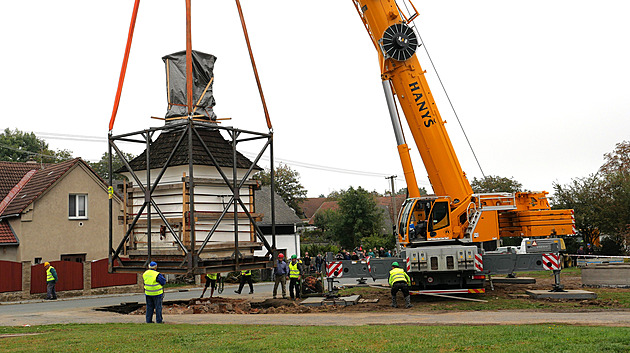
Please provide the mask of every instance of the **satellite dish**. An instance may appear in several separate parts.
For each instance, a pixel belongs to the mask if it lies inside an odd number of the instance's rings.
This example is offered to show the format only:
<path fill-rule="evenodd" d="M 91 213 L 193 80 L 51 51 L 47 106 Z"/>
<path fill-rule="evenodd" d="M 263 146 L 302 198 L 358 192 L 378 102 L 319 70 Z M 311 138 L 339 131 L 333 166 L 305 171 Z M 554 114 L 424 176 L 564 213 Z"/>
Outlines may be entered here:
<path fill-rule="evenodd" d="M 415 33 L 412 28 L 405 24 L 400 23 L 392 25 L 386 29 L 381 40 L 381 46 L 386 58 L 391 58 L 398 61 L 405 61 L 412 57 L 418 46 L 418 41 Z"/>

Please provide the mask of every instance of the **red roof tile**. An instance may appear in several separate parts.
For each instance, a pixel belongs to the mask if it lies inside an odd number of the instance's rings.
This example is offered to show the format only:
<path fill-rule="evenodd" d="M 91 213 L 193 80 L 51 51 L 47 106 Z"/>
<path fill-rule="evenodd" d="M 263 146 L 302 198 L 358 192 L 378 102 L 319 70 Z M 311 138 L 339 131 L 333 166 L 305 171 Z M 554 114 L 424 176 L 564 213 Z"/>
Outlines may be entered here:
<path fill-rule="evenodd" d="M 34 163 L 3 162 L 0 162 L 0 200 L 2 200 L 22 178 L 25 174 L 31 170 L 35 169 L 36 170 L 41 168 L 40 164 Z"/>
<path fill-rule="evenodd" d="M 316 211 L 314 215 L 310 218 L 308 223 L 312 225 L 314 224 L 314 217 L 316 213 L 322 212 L 326 210 L 335 210 L 335 211 L 339 209 L 339 206 L 337 201 L 324 201 Z"/>
<path fill-rule="evenodd" d="M 57 164 L 53 164 L 45 165 L 43 169 L 39 169 L 26 185 L 19 192 L 1 215 L 19 214 L 30 204 L 53 184 L 73 166 L 80 161 L 80 158 L 76 158 L 71 160 L 62 162 Z"/>
<path fill-rule="evenodd" d="M 318 209 L 318 208 L 328 199 L 324 197 L 320 197 L 318 198 L 306 198 L 300 205 L 300 207 L 303 213 L 306 217 L 306 218 L 310 218 L 315 214 Z"/>
<path fill-rule="evenodd" d="M 0 221 L 0 245 L 7 245 L 18 244 L 18 240 L 15 234 L 7 221 Z"/>

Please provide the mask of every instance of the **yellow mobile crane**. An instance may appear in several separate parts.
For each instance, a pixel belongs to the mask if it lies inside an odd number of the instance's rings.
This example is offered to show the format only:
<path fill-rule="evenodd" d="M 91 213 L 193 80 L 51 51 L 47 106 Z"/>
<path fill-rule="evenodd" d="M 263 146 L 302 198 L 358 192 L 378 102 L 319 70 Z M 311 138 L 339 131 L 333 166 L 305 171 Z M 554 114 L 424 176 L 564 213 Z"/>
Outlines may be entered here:
<path fill-rule="evenodd" d="M 514 264 L 501 269 L 497 263 L 506 262 L 498 257 L 481 265 L 472 261 L 482 255 L 489 260 L 483 249 L 495 250 L 500 237 L 512 236 L 525 237 L 545 237 L 575 233 L 573 210 L 551 210 L 545 192 L 530 192 L 475 194 L 460 165 L 426 79 L 425 72 L 420 65 L 415 53 L 419 45 L 418 36 L 410 23 L 419 16 L 415 6 L 408 0 L 412 13 L 403 13 L 396 0 L 352 0 L 377 51 L 383 85 L 409 195 L 400 212 L 397 227 L 397 241 L 407 261 L 407 269 L 412 275 L 412 287 L 419 288 L 454 286 L 458 288 L 483 286 L 480 274 L 509 273 L 520 270 L 542 269 L 547 262 L 540 257 L 542 250 L 537 255 L 526 261 L 529 265 L 519 267 L 516 263 L 523 260 L 511 260 Z M 421 197 L 409 153 L 409 148 L 404 139 L 394 96 L 398 100 L 423 161 L 435 195 Z M 556 245 L 543 251 L 556 252 L 562 247 L 562 241 L 555 239 L 551 242 L 539 241 Z M 534 242 L 529 250 L 535 250 L 538 242 Z"/>

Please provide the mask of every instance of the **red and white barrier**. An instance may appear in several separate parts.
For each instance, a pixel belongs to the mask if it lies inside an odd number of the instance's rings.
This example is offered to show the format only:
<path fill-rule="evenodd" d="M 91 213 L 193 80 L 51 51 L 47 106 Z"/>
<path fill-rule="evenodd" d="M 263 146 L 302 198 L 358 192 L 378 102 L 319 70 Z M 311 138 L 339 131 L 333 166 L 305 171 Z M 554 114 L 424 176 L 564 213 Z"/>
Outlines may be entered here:
<path fill-rule="evenodd" d="M 543 265 L 543 269 L 546 270 L 560 270 L 561 268 L 560 263 L 560 259 L 559 254 L 555 253 L 549 253 L 547 254 L 542 254 Z"/>
<path fill-rule="evenodd" d="M 481 272 L 483 271 L 483 259 L 481 254 L 475 254 L 474 261 L 474 266 L 476 271 Z"/>
<path fill-rule="evenodd" d="M 342 277 L 343 273 L 343 266 L 342 262 L 331 262 L 326 265 L 327 269 L 327 277 L 334 277 L 338 278 Z"/>
<path fill-rule="evenodd" d="M 409 272 L 411 268 L 410 259 L 409 257 L 406 257 L 406 271 Z"/>

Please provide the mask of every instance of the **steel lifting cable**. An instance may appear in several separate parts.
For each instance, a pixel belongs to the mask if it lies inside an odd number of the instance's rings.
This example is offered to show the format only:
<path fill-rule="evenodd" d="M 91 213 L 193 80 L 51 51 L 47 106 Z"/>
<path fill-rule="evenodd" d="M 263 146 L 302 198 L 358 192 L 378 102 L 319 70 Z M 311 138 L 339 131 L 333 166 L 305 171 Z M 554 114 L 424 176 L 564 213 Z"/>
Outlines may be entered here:
<path fill-rule="evenodd" d="M 263 107 L 268 129 L 272 132 L 273 130 L 268 111 L 258 73 L 250 43 L 246 26 L 241 6 L 239 0 L 236 0 L 236 3 L 238 10 L 242 26 L 245 39 L 248 49 L 255 77 L 257 84 Z"/>
<path fill-rule="evenodd" d="M 451 100 L 447 92 L 438 72 L 433 62 L 425 44 L 422 39 L 419 32 L 416 27 L 416 32 L 420 41 L 421 45 L 423 46 L 425 51 L 440 83 L 449 103 L 462 131 L 471 151 L 480 170 L 484 179 L 486 178 L 485 174 L 482 168 L 473 148 L 469 140 L 461 122 Z"/>

